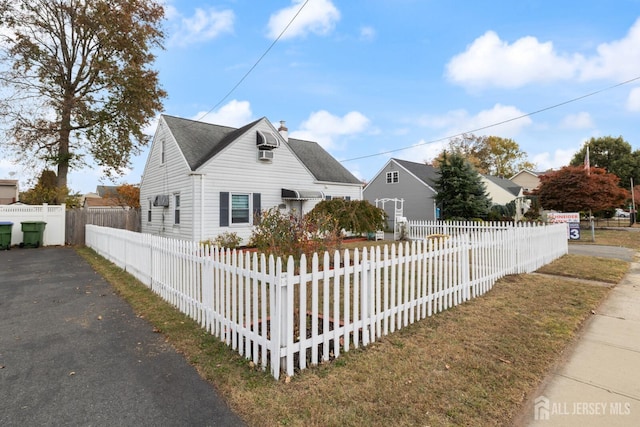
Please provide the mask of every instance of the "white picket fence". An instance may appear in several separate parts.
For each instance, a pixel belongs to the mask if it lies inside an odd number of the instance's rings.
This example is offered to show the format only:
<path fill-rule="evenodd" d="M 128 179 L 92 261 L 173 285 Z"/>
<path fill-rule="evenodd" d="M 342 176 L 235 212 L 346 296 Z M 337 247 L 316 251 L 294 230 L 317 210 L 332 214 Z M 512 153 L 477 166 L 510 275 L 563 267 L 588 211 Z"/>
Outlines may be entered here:
<path fill-rule="evenodd" d="M 506 275 L 531 272 L 568 252 L 565 224 L 550 225 L 471 228 L 462 233 L 450 232 L 447 237 L 429 238 L 393 245 L 314 255 L 308 264 L 304 256 L 297 266 L 291 257 L 284 266 L 282 259 L 255 253 L 206 247 L 194 242 L 181 241 L 123 230 L 86 225 L 86 244 L 134 276 L 242 355 L 264 369 L 269 369 L 276 380 L 283 371 L 289 377 L 297 370 L 335 358 L 349 349 L 367 345 L 414 322 L 481 295 L 488 291 L 498 279 Z"/>
<path fill-rule="evenodd" d="M 457 236 L 472 231 L 477 231 L 499 229 L 509 229 L 517 226 L 517 223 L 511 222 L 481 222 L 449 221 L 407 221 L 407 237 L 411 240 L 418 240 L 427 238 L 434 235 L 453 236 Z"/>

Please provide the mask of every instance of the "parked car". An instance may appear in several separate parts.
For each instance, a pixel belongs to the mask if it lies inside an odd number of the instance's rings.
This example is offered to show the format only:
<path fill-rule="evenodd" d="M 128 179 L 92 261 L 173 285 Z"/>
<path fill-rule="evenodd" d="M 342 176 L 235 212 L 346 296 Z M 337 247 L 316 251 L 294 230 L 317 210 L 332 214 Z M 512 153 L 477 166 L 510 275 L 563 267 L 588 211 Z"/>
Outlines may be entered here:
<path fill-rule="evenodd" d="M 616 208 L 615 213 L 615 217 L 622 218 L 628 218 L 630 217 L 630 213 L 623 210 L 624 209 Z"/>

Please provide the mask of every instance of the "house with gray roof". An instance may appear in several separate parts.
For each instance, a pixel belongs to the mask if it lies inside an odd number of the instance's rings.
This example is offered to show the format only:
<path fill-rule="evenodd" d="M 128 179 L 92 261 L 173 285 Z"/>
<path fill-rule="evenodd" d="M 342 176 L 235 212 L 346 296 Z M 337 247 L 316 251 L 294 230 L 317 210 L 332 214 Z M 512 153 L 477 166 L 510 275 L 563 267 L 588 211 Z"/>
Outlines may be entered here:
<path fill-rule="evenodd" d="M 400 215 L 411 221 L 429 221 L 438 219 L 438 208 L 435 201 L 436 191 L 435 184 L 439 177 L 438 169 L 427 164 L 392 158 L 384 166 L 364 188 L 364 199 L 372 203 L 384 208 L 389 218 L 388 223 L 389 229 L 395 229 L 394 218 L 398 216 L 397 207 L 401 199 L 402 212 Z M 524 205 L 523 188 L 512 181 L 487 175 L 480 175 L 489 197 L 494 205 L 506 205 L 512 201 L 516 202 L 517 213 L 516 220 L 529 208 Z"/>
<path fill-rule="evenodd" d="M 509 179 L 516 184 L 522 187 L 525 193 L 529 193 L 538 188 L 540 184 L 540 180 L 539 176 L 544 174 L 546 172 L 542 171 L 540 172 L 523 169 L 511 177 Z"/>
<path fill-rule="evenodd" d="M 485 185 L 487 193 L 493 204 L 494 205 L 506 205 L 514 201 L 516 211 L 514 220 L 518 221 L 522 219 L 524 214 L 530 208 L 530 201 L 526 200 L 523 187 L 508 179 L 487 175 L 480 175 Z"/>
<path fill-rule="evenodd" d="M 142 217 L 141 232 L 198 241 L 214 238 L 226 232 L 237 234 L 246 245 L 251 234 L 256 214 L 274 207 L 301 215 L 311 210 L 319 201 L 333 198 L 362 199 L 363 184 L 316 142 L 290 138 L 283 121 L 277 130 L 265 116 L 239 128 L 222 126 L 162 114 L 152 142 L 140 187 Z"/>
<path fill-rule="evenodd" d="M 438 177 L 437 169 L 430 165 L 393 158 L 392 157 L 364 188 L 364 199 L 375 205 L 384 209 L 388 217 L 388 229 L 396 230 L 396 217 L 400 216 L 412 220 L 435 220 L 437 215 L 434 184 Z"/>
<path fill-rule="evenodd" d="M 524 196 L 523 188 L 516 183 L 508 179 L 489 175 L 481 175 L 481 179 L 483 180 L 488 195 L 494 205 L 505 205 L 515 200 Z"/>

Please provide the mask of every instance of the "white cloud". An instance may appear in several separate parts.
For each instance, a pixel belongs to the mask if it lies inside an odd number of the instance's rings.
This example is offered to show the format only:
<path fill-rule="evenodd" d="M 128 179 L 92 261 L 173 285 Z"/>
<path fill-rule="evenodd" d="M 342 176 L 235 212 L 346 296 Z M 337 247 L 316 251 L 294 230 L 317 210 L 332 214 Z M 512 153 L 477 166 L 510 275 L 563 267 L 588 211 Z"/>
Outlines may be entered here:
<path fill-rule="evenodd" d="M 636 87 L 630 91 L 629 95 L 627 99 L 627 109 L 632 112 L 640 112 L 640 87 Z"/>
<path fill-rule="evenodd" d="M 441 136 L 428 140 L 423 139 L 405 150 L 391 153 L 391 157 L 395 157 L 417 162 L 430 162 L 440 154 L 447 146 L 450 138 L 465 133 L 472 133 L 476 135 L 493 135 L 505 138 L 515 138 L 523 128 L 532 124 L 532 120 L 528 117 L 512 120 L 525 114 L 515 107 L 496 104 L 493 108 L 481 111 L 472 116 L 464 109 L 452 110 L 442 115 L 426 115 L 419 118 L 416 122 L 421 126 L 437 130 Z M 490 126 L 498 123 L 503 123 L 495 126 Z M 394 147 L 388 150 L 398 148 Z"/>
<path fill-rule="evenodd" d="M 214 8 L 210 8 L 206 10 L 197 8 L 192 17 L 187 17 L 181 16 L 173 9 L 172 16 L 179 22 L 173 30 L 173 35 L 170 40 L 169 44 L 183 46 L 196 43 L 203 42 L 213 39 L 224 33 L 232 33 L 235 17 L 233 10 L 218 10 Z"/>
<path fill-rule="evenodd" d="M 640 66 L 640 18 L 638 18 L 632 26 L 627 34 L 624 38 L 607 43 L 600 44 L 597 48 L 597 55 L 589 59 L 581 69 L 580 78 L 584 81 L 601 78 L 608 79 L 622 80 L 637 77 Z"/>
<path fill-rule="evenodd" d="M 360 40 L 367 41 L 371 41 L 375 39 L 376 33 L 375 29 L 372 27 L 368 26 L 364 26 L 360 28 Z"/>
<path fill-rule="evenodd" d="M 150 122 L 146 124 L 146 126 L 142 129 L 142 133 L 149 136 L 153 137 L 157 128 L 158 123 L 160 118 L 160 115 L 156 115 Z"/>
<path fill-rule="evenodd" d="M 594 127 L 593 121 L 590 114 L 586 112 L 581 112 L 576 114 L 571 114 L 564 117 L 561 123 L 561 128 L 572 129 L 586 129 Z"/>
<path fill-rule="evenodd" d="M 316 0 L 307 3 L 297 16 L 296 15 L 305 0 L 293 0 L 291 6 L 282 9 L 271 15 L 268 24 L 268 36 L 273 39 L 277 38 L 289 23 L 291 23 L 280 39 L 289 39 L 305 36 L 310 33 L 321 35 L 325 35 L 331 32 L 334 28 L 336 23 L 340 18 L 340 12 L 330 0 Z"/>
<path fill-rule="evenodd" d="M 242 101 L 232 100 L 214 112 L 200 112 L 194 115 L 192 119 L 204 122 L 231 127 L 241 127 L 249 123 L 253 120 L 253 115 L 249 101 Z"/>
<path fill-rule="evenodd" d="M 453 57 L 447 65 L 447 77 L 453 82 L 464 86 L 473 87 L 495 86 L 510 88 L 520 87 L 533 81 L 549 81 L 572 78 L 576 72 L 576 64 L 580 62 L 578 55 L 571 58 L 564 57 L 555 52 L 551 42 L 541 43 L 534 37 L 524 37 L 511 44 L 501 40 L 495 32 L 489 31 L 469 45 L 466 51 Z"/>
<path fill-rule="evenodd" d="M 577 78 L 582 81 L 598 79 L 608 79 L 617 81 L 636 77 L 640 68 L 640 17 L 632 26 L 626 36 L 621 39 L 598 45 L 595 53 L 589 57 L 579 53 L 562 53 L 555 50 L 552 41 L 540 42 L 537 38 L 530 36 L 523 37 L 510 44 L 502 40 L 494 31 L 488 31 L 473 41 L 464 52 L 454 56 L 446 66 L 446 75 L 451 82 L 470 88 L 499 87 L 514 88 L 533 83 L 559 81 Z"/>
<path fill-rule="evenodd" d="M 531 162 L 535 164 L 537 171 L 545 171 L 549 169 L 558 169 L 569 164 L 577 150 L 575 149 L 556 149 L 553 153 L 547 152 L 539 153 L 529 157 Z"/>
<path fill-rule="evenodd" d="M 508 106 L 496 104 L 492 109 L 482 111 L 471 117 L 466 110 L 452 110 L 443 115 L 435 116 L 423 116 L 417 122 L 423 126 L 443 130 L 446 136 L 451 136 L 463 133 L 473 133 L 479 135 L 494 135 L 506 138 L 512 138 L 520 133 L 521 129 L 531 124 L 532 120 L 528 117 L 522 117 L 525 113 L 513 106 Z"/>
<path fill-rule="evenodd" d="M 0 179 L 18 179 L 18 174 L 20 167 L 12 162 L 6 158 L 2 158 L 0 161 Z"/>
<path fill-rule="evenodd" d="M 307 120 L 302 123 L 300 129 L 289 133 L 292 138 L 315 141 L 327 149 L 335 148 L 335 137 L 351 135 L 362 133 L 368 130 L 370 124 L 370 120 L 360 112 L 354 111 L 348 113 L 342 117 L 336 116 L 326 111 L 322 110 L 317 112 L 312 113 Z"/>
<path fill-rule="evenodd" d="M 443 140 L 434 142 L 426 141 L 422 139 L 409 148 L 398 152 L 392 152 L 389 157 L 398 158 L 419 163 L 427 162 L 429 163 L 434 159 L 446 148 L 448 141 Z"/>

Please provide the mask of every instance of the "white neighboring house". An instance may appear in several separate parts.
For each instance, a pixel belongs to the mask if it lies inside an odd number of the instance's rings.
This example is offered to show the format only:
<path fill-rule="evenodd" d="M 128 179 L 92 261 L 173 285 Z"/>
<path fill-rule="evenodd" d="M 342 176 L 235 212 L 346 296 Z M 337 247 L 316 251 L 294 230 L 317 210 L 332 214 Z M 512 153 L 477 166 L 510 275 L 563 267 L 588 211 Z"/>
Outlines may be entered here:
<path fill-rule="evenodd" d="M 539 176 L 546 172 L 537 172 L 525 169 L 523 169 L 511 177 L 509 180 L 522 187 L 525 193 L 529 193 L 534 190 L 537 189 L 540 184 Z"/>
<path fill-rule="evenodd" d="M 519 185 L 508 179 L 487 175 L 480 175 L 482 180 L 485 185 L 487 194 L 491 200 L 493 205 L 505 205 L 511 202 L 515 202 L 516 212 L 514 219 L 517 221 L 522 219 L 524 214 L 529 208 L 529 203 L 525 200 L 523 188 Z"/>
<path fill-rule="evenodd" d="M 6 205 L 18 202 L 19 198 L 18 180 L 8 179 L 0 179 L 0 205 Z"/>
<path fill-rule="evenodd" d="M 294 211 L 301 215 L 311 210 L 319 201 L 333 198 L 362 199 L 362 183 L 317 143 L 289 138 L 283 121 L 278 130 L 264 117 L 237 129 L 165 115 L 161 115 L 145 167 L 140 189 L 140 200 L 142 216 L 141 232 L 195 241 L 211 239 L 226 232 L 236 233 L 246 245 L 251 234 L 255 215 L 261 211 L 276 207 L 284 211 Z"/>

